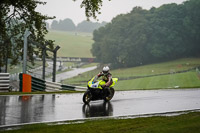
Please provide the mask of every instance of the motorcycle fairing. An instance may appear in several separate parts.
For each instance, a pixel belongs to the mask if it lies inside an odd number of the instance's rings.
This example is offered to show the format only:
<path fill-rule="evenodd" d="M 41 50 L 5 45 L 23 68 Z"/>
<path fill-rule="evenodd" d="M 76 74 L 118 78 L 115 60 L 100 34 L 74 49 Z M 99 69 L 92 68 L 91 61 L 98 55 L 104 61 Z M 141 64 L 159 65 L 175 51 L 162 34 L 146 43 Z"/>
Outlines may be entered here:
<path fill-rule="evenodd" d="M 106 84 L 106 82 L 100 79 L 96 79 L 98 78 L 95 76 L 90 80 L 88 81 L 88 85 L 90 88 L 103 89 L 101 86 L 105 84 Z M 113 83 L 112 83 L 110 87 L 112 87 L 117 83 L 118 79 L 119 78 L 112 78 Z"/>

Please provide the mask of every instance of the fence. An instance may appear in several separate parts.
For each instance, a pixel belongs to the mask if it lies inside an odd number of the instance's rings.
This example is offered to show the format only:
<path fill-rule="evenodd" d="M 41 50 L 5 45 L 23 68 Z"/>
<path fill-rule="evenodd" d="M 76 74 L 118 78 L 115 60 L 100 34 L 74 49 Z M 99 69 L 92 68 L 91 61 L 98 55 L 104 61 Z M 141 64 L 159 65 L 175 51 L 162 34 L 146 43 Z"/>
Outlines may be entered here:
<path fill-rule="evenodd" d="M 5 90 L 9 91 L 10 82 L 9 73 L 0 73 L 0 91 L 7 91 Z"/>
<path fill-rule="evenodd" d="M 77 90 L 81 91 L 84 90 L 85 92 L 86 88 L 87 87 L 80 87 L 74 86 L 58 83 L 42 80 L 42 79 L 31 76 L 32 75 L 24 74 L 20 73 L 19 75 L 20 83 L 20 89 L 18 89 L 22 92 L 27 92 L 42 91 L 51 92 L 67 90 L 75 90 L 73 91 Z"/>

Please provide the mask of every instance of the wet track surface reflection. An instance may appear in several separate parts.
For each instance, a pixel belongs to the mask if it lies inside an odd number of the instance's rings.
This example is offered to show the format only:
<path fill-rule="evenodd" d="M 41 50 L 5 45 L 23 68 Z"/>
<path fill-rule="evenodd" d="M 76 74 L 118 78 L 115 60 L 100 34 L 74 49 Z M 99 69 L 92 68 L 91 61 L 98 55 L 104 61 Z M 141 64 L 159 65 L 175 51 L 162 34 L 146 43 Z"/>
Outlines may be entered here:
<path fill-rule="evenodd" d="M 111 101 L 106 103 L 101 100 L 92 102 L 88 105 L 83 105 L 82 99 L 83 93 L 70 94 L 40 95 L 18 96 L 0 96 L 0 127 L 7 125 L 16 124 L 35 122 L 61 121 L 64 120 L 71 120 L 87 118 L 96 117 L 119 116 L 132 115 L 167 112 L 189 110 L 196 109 L 200 109 L 200 89 L 187 89 L 183 90 L 161 90 L 139 91 L 132 91 L 116 92 L 114 97 Z"/>
<path fill-rule="evenodd" d="M 82 108 L 83 116 L 84 117 L 86 118 L 93 117 L 109 116 L 113 116 L 113 107 L 111 103 L 112 102 L 102 102 L 98 103 L 88 104 L 90 105 L 86 104 L 84 104 Z"/>

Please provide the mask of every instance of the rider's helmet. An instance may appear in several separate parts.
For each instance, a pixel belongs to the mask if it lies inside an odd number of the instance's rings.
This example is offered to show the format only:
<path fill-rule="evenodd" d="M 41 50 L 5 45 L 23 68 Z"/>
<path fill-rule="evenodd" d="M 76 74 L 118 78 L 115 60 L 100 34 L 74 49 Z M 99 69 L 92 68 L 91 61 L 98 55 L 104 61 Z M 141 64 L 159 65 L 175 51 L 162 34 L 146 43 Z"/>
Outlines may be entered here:
<path fill-rule="evenodd" d="M 104 66 L 106 67 L 103 67 L 103 72 L 102 70 L 103 74 L 108 74 L 109 70 L 110 70 L 108 66 Z"/>

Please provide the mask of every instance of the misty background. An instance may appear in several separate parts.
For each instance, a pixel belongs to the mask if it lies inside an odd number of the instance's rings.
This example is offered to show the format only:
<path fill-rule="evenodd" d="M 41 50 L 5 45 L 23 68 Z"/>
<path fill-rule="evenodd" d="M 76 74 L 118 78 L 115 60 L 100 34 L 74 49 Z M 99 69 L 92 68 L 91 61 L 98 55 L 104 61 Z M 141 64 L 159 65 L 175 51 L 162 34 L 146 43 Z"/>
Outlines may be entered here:
<path fill-rule="evenodd" d="M 72 31 L 87 32 L 91 33 L 92 32 L 96 29 L 101 28 L 99 27 L 104 26 L 108 23 L 107 22 L 103 22 L 101 23 L 97 22 L 87 21 L 86 20 L 81 22 L 76 25 L 75 24 L 70 18 L 65 18 L 67 19 L 56 21 L 58 20 L 53 20 L 53 22 L 49 24 L 47 21 L 46 25 L 47 23 L 47 28 L 49 29 L 61 31 Z"/>
<path fill-rule="evenodd" d="M 96 20 L 92 18 L 89 19 L 93 22 L 97 22 L 102 23 L 103 21 L 107 22 L 111 22 L 111 20 L 115 17 L 120 14 L 125 14 L 130 12 L 134 7 L 139 6 L 143 8 L 148 10 L 153 7 L 158 7 L 164 4 L 168 4 L 173 3 L 180 4 L 184 1 L 187 1 L 185 0 L 110 0 L 112 1 L 107 0 L 103 0 L 102 6 L 100 10 L 101 14 L 97 14 L 97 20 Z M 75 1 L 71 0 L 61 0 L 57 1 L 53 0 L 42 0 L 40 1 L 47 2 L 45 5 L 38 5 L 36 9 L 36 11 L 48 16 L 53 16 L 57 17 L 54 20 L 58 20 L 57 21 L 66 19 L 67 18 L 71 18 L 69 19 L 73 20 L 74 24 L 77 25 L 86 19 L 85 13 L 85 9 L 80 7 L 82 1 L 80 0 Z M 53 20 L 49 20 L 47 22 L 51 24 Z"/>

